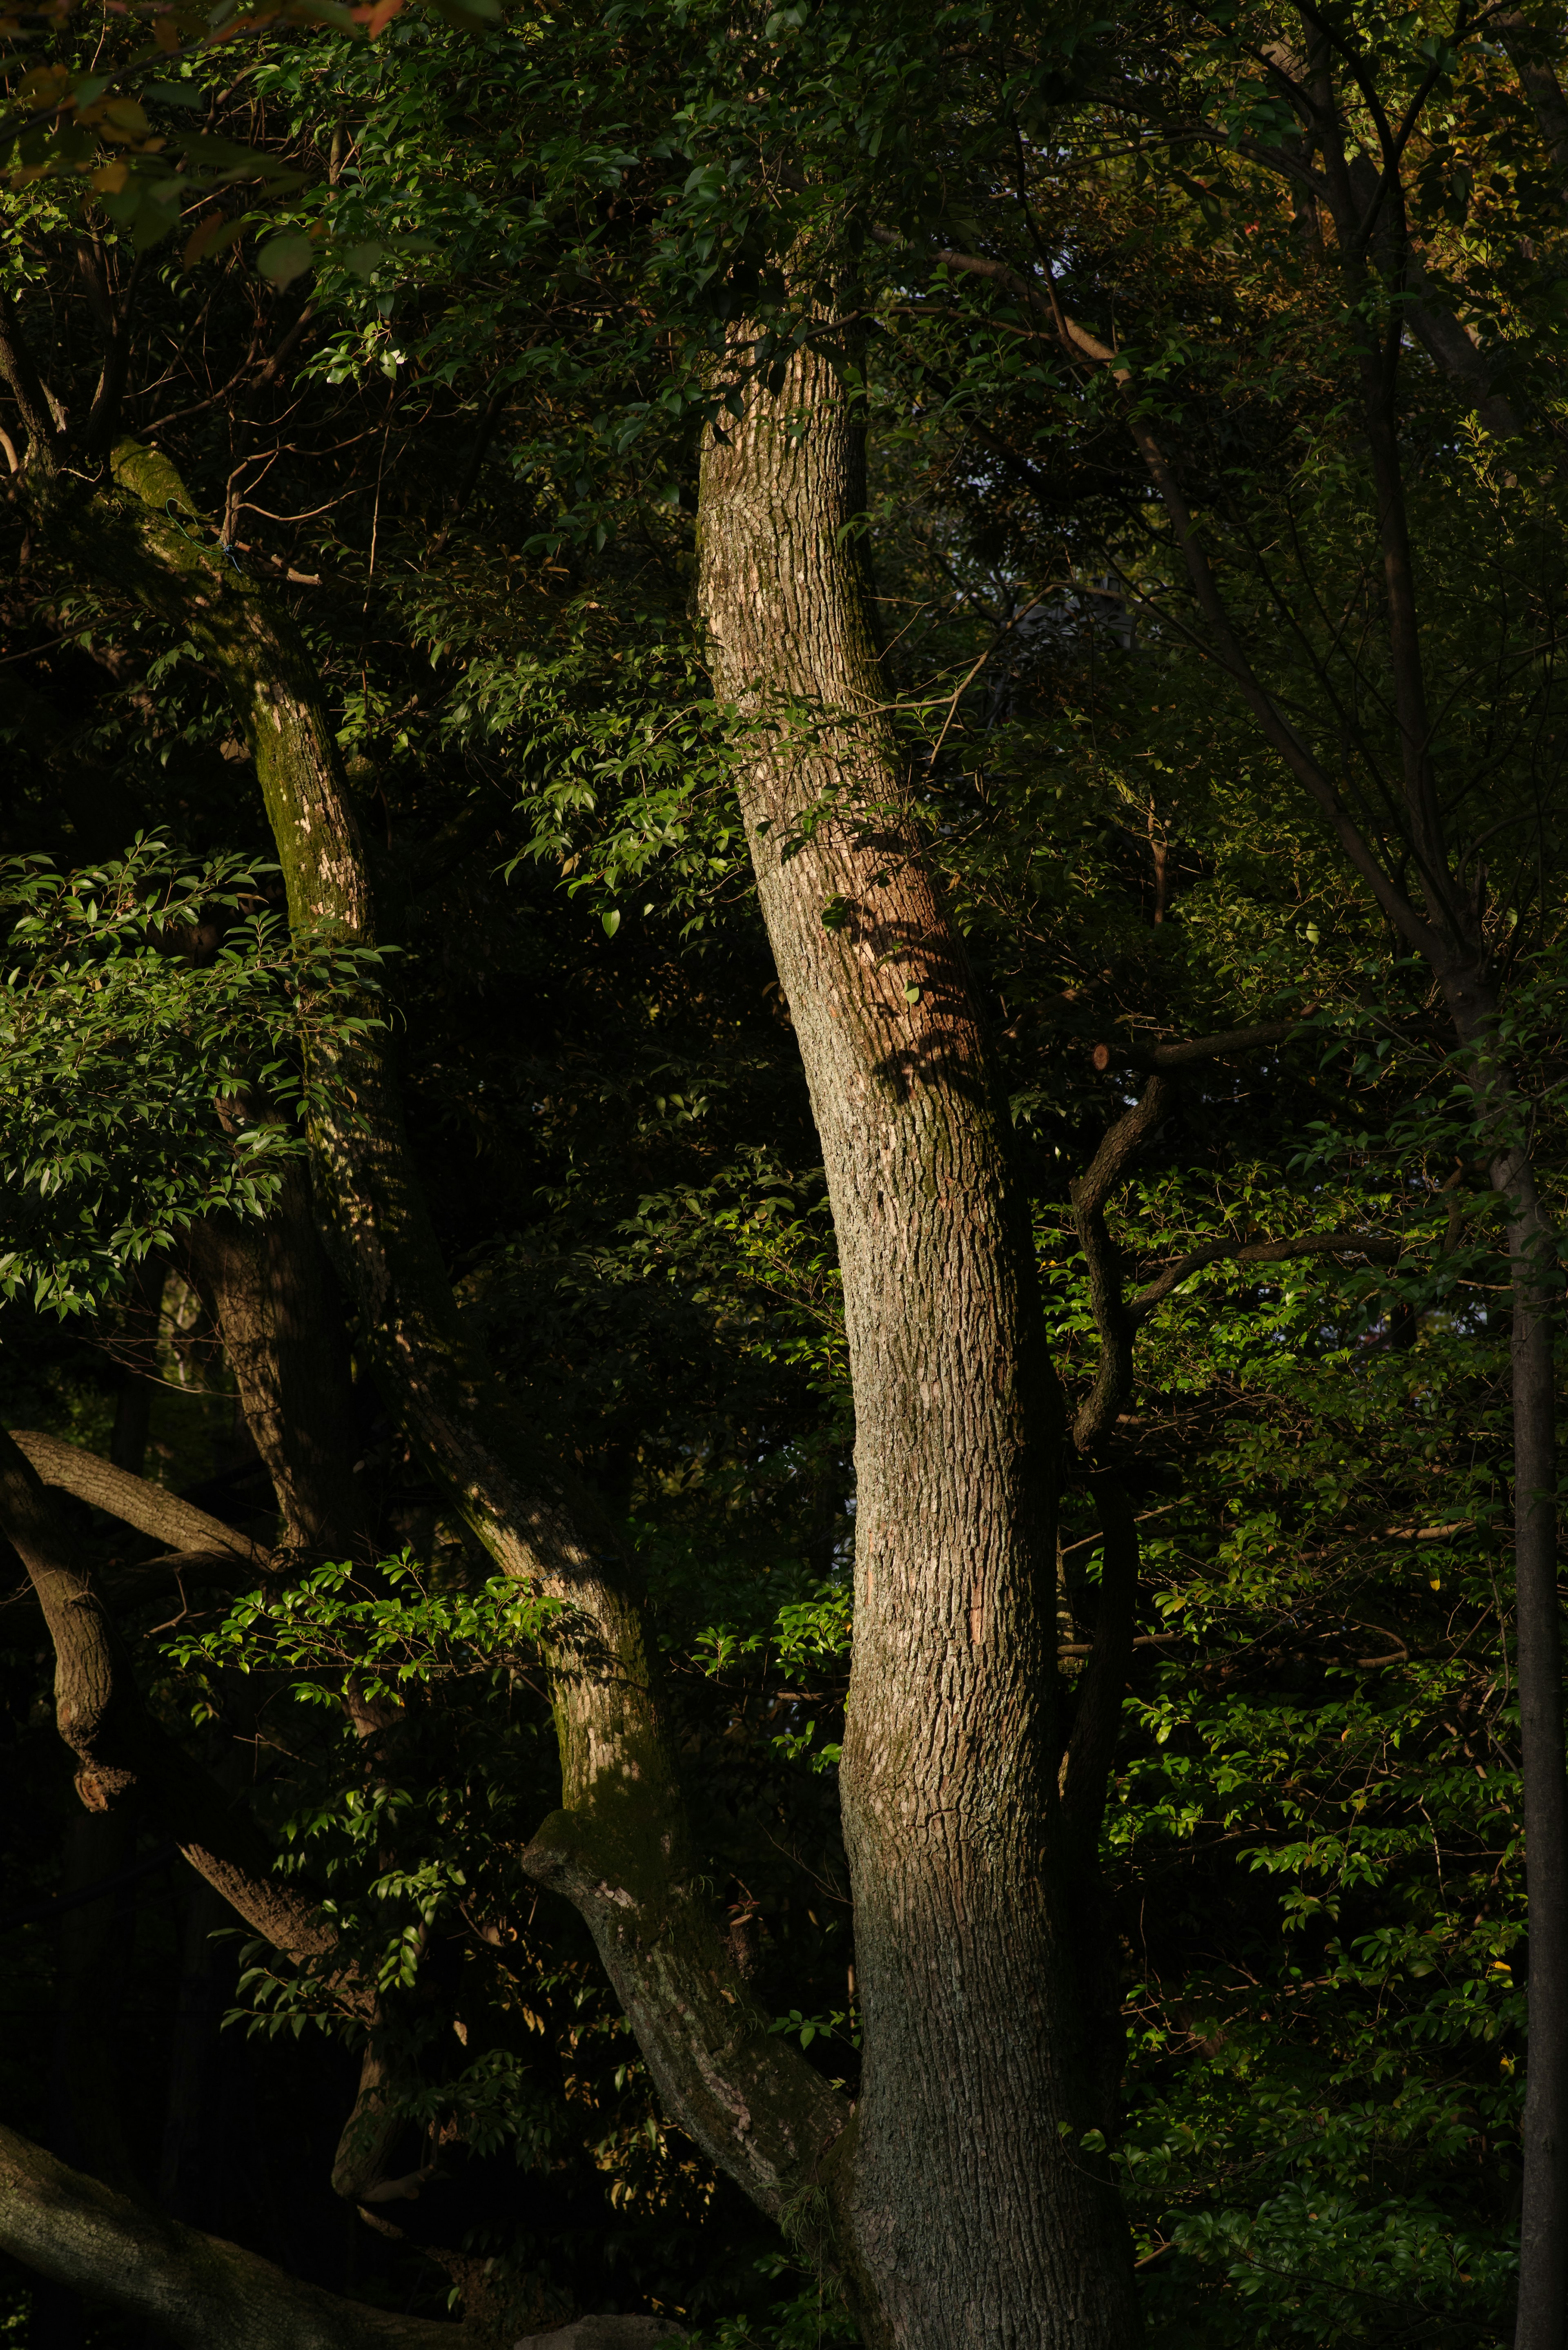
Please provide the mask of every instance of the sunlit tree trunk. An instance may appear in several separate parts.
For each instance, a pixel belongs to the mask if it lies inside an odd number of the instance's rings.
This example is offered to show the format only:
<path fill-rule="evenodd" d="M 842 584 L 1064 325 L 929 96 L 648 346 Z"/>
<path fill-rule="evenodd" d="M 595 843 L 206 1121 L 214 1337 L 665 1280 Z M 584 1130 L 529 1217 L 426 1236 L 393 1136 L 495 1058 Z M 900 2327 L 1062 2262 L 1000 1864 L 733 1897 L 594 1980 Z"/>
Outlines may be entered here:
<path fill-rule="evenodd" d="M 864 2031 L 864 2087 L 839 2189 L 841 2241 L 873 2340 L 910 2349 L 972 2344 L 1034 2350 L 1126 2344 L 1135 2332 L 1127 2237 L 1116 2200 L 1079 2147 L 1091 2101 L 1055 1797 L 1054 1524 L 1063 1408 L 1045 1346 L 1024 1195 L 1012 1165 L 1008 1119 L 961 942 L 910 824 L 853 531 L 864 503 L 861 441 L 846 383 L 826 358 L 799 351 L 774 392 L 749 383 L 742 419 L 708 436 L 701 466 L 701 595 L 717 687 L 742 717 L 741 795 L 763 910 L 805 1063 L 836 1221 L 856 1409 L 856 1631 L 842 1783 Z"/>

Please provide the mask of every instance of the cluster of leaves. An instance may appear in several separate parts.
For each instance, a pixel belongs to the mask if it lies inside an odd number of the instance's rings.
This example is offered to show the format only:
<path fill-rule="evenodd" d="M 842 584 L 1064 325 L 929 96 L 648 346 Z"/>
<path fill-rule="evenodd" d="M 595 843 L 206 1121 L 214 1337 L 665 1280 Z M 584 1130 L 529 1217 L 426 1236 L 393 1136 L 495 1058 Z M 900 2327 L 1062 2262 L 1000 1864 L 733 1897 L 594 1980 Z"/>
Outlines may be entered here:
<path fill-rule="evenodd" d="M 312 1037 L 366 1024 L 369 1014 L 350 1007 L 374 982 L 375 953 L 293 939 L 266 904 L 272 872 L 229 855 L 191 869 L 155 835 L 102 868 L 63 874 L 37 857 L 8 860 L 0 871 L 0 914 L 6 921 L 5 993 L 0 998 L 0 1169 L 6 1201 L 0 1287 L 55 1314 L 88 1313 L 117 1289 L 127 1269 L 172 1241 L 194 1219 L 222 1211 L 260 1216 L 275 1196 L 284 1164 L 304 1148 L 297 1121 L 309 1090 L 306 1072 Z"/>

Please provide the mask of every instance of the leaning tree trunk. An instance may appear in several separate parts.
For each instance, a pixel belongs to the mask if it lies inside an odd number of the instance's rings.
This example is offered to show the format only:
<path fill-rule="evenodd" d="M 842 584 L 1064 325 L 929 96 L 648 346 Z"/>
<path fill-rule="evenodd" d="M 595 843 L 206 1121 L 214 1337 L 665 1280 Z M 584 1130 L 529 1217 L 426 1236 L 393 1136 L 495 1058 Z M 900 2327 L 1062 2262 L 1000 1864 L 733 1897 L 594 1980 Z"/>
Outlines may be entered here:
<path fill-rule="evenodd" d="M 745 793 L 768 915 L 807 1052 L 844 1246 L 861 1420 L 861 1631 L 846 1772 L 867 2012 L 867 2085 L 857 2139 L 846 2102 L 770 2029 L 732 1962 L 694 1867 L 652 1638 L 637 1582 L 612 1528 L 520 1422 L 461 1323 L 410 1157 L 390 1062 L 379 1038 L 350 1026 L 316 1030 L 315 1153 L 338 1256 L 382 1393 L 502 1568 L 563 1609 L 547 1637 L 565 1801 L 528 1848 L 525 1866 L 582 1909 L 670 2113 L 768 2214 L 802 2220 L 827 2197 L 873 2344 L 1112 2350 L 1133 2334 L 1130 2262 L 1116 2199 L 1073 2140 L 1094 2118 L 1062 1897 L 1068 1844 L 1054 1794 L 1053 1498 L 1061 1417 L 1033 1287 L 1026 1217 L 966 975 L 940 898 L 898 827 L 828 825 L 792 860 L 784 836 L 826 785 L 889 792 L 891 749 L 874 725 L 827 722 L 816 749 L 757 753 Z M 121 497 L 59 498 L 49 519 L 90 569 L 196 635 L 216 662 L 254 753 L 296 929 L 369 946 L 374 936 L 368 880 L 316 671 L 286 614 L 173 518 L 190 501 L 165 461 L 126 445 L 114 457 Z M 722 673 L 863 711 L 877 692 L 862 588 L 836 534 L 858 504 L 855 441 L 832 373 L 805 357 L 709 471 L 706 577 L 716 618 L 727 587 L 734 611 Z M 803 447 L 774 426 L 805 394 L 821 414 Z"/>
<path fill-rule="evenodd" d="M 1114 2198 L 1079 2148 L 1092 2096 L 1064 1907 L 1064 1827 L 1055 1805 L 1054 1519 L 1063 1417 L 1036 1290 L 1026 1199 L 1011 1163 L 1008 1120 L 961 943 L 909 821 L 853 529 L 864 504 L 860 439 L 844 383 L 826 357 L 795 353 L 776 392 L 748 384 L 742 419 L 706 440 L 702 460 L 700 592 L 717 689 L 742 716 L 741 797 L 761 902 L 810 1086 L 838 1241 L 856 1409 L 856 1626 L 841 1781 L 863 2012 L 864 2087 L 839 2194 L 843 2246 L 879 2344 L 1111 2350 L 1135 2334 L 1127 2235 Z"/>
<path fill-rule="evenodd" d="M 304 1565 L 327 1558 L 361 1560 L 370 1548 L 367 1500 L 354 1475 L 355 1439 L 351 1358 L 341 1302 L 314 1226 L 308 1173 L 296 1163 L 286 1169 L 278 1197 L 264 1222 L 221 1213 L 191 1227 L 186 1250 L 195 1282 L 219 1333 L 251 1433 L 271 1478 L 282 1519 L 282 1546 Z"/>
<path fill-rule="evenodd" d="M 638 1575 L 615 1527 L 560 1461 L 544 1453 L 460 1317 L 403 1126 L 395 1067 L 381 1035 L 318 1004 L 310 1034 L 314 1165 L 334 1256 L 358 1309 L 362 1345 L 385 1401 L 501 1569 L 560 1610 L 543 1630 L 562 1767 L 562 1808 L 546 1819 L 524 1856 L 531 1874 L 574 1902 L 585 1917 L 670 2115 L 767 2214 L 778 2217 L 815 2184 L 825 2155 L 844 2132 L 849 2106 L 802 2054 L 773 2033 L 725 1944 L 692 1849 L 653 1637 Z M 312 659 L 286 611 L 173 516 L 192 514 L 185 487 L 167 460 L 130 442 L 114 452 L 115 495 L 76 506 L 60 493 L 50 526 L 72 541 L 81 566 L 192 633 L 213 658 L 254 754 L 297 936 L 371 950 L 375 936 L 371 893 L 337 746 Z"/>

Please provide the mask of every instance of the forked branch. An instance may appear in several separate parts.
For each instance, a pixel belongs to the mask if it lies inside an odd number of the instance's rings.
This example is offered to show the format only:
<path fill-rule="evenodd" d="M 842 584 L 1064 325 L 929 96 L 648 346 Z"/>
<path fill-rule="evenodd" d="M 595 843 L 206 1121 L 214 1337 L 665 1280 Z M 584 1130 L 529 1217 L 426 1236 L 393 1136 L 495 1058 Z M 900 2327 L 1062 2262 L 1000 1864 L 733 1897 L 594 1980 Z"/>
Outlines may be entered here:
<path fill-rule="evenodd" d="M 165 1731 L 145 1707 L 130 1658 L 90 1570 L 78 1557 L 57 1509 L 36 1471 L 14 1440 L 0 1431 L 0 1526 L 23 1559 L 56 1649 L 57 1727 L 78 1761 L 77 1787 L 87 1808 L 99 1811 L 138 1801 L 246 1923 L 291 1960 L 326 1976 L 335 1995 L 349 2008 L 369 2012 L 370 1991 L 345 1974 L 332 1980 L 329 1961 L 337 1937 L 306 1894 L 273 1876 L 267 1846 L 233 1798 Z"/>
<path fill-rule="evenodd" d="M 808 2179 L 849 2118 L 848 2103 L 775 2034 L 742 1979 L 697 1874 L 665 1708 L 658 1652 L 634 1565 L 614 1524 L 509 1405 L 459 1313 L 407 1140 L 394 1064 L 374 1022 L 331 1030 L 313 1046 L 317 1089 L 311 1141 L 340 1274 L 358 1307 L 369 1364 L 389 1408 L 503 1571 L 560 1609 L 545 1634 L 562 1764 L 564 1807 L 542 1825 L 525 1865 L 582 1909 L 671 2115 L 766 2212 L 776 2215 Z M 128 442 L 113 453 L 120 495 L 66 519 L 84 566 L 197 638 L 213 660 L 254 754 L 296 930 L 368 947 L 375 941 L 370 890 L 334 730 L 321 699 L 317 666 L 287 613 L 173 515 L 195 519 L 185 486 L 166 460 Z"/>

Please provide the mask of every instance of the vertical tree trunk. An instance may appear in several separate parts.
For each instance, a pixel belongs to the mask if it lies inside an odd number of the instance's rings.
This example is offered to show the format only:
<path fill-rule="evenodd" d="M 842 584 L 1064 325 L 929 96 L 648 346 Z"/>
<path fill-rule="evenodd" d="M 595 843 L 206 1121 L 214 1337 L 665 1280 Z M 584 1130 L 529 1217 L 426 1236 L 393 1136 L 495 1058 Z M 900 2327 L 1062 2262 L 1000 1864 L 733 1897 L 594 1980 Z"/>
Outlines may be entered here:
<path fill-rule="evenodd" d="M 1426 960 L 1472 1065 L 1470 1077 L 1493 1190 L 1510 1201 L 1516 1611 L 1530 1931 L 1527 2102 L 1523 2135 L 1523 2224 L 1515 2350 L 1562 2350 L 1568 2334 L 1568 1762 L 1563 1741 L 1561 1614 L 1556 1564 L 1555 1378 L 1551 1322 L 1557 1252 L 1511 1096 L 1511 1079 L 1496 1057 L 1497 982 L 1482 920 L 1485 879 L 1477 844 L 1452 838 L 1453 819 L 1436 784 L 1423 641 L 1407 516 L 1397 369 L 1403 346 L 1398 332 L 1373 338 L 1374 306 L 1392 294 L 1408 324 L 1407 288 L 1425 276 L 1407 233 L 1398 154 L 1386 151 L 1376 276 L 1361 248 L 1362 201 L 1370 167 L 1343 127 L 1331 52 L 1314 16 L 1302 11 L 1303 54 L 1314 56 L 1314 91 L 1324 169 L 1355 325 L 1362 412 L 1383 564 L 1385 619 L 1401 744 L 1404 839 L 1393 851 L 1356 824 L 1336 784 L 1248 660 L 1182 492 L 1147 421 L 1128 401 L 1128 427 L 1163 504 L 1217 653 L 1267 739 L 1323 814 L 1397 935 Z M 1568 121 L 1560 88 L 1517 11 L 1499 17 L 1500 33 L 1523 80 L 1553 162 L 1568 161 Z M 1069 352 L 1110 365 L 1113 354 L 1058 313 L 1058 331 Z M 1406 851 L 1417 881 L 1414 896 L 1404 877 Z M 1461 879 L 1474 856 L 1480 884 Z"/>
<path fill-rule="evenodd" d="M 1552 1307 L 1536 1219 L 1523 1215 L 1510 1222 L 1513 1270 L 1512 1388 L 1514 1431 L 1516 1620 L 1529 1920 L 1528 2069 L 1524 2124 L 1524 2188 L 1516 2350 L 1562 2350 L 1568 2302 L 1568 2147 L 1563 2138 L 1568 2111 L 1568 1791 L 1564 1773 L 1563 1671 L 1556 1524 L 1555 1402 Z"/>
<path fill-rule="evenodd" d="M 354 1476 L 355 1445 L 351 1360 L 340 1296 L 314 1226 L 309 1175 L 292 1167 L 265 1223 L 223 1215 L 192 1227 L 188 1245 L 192 1271 L 236 1380 L 248 1427 L 270 1474 L 283 1521 L 283 1544 L 306 1560 L 358 1557 L 369 1544 L 365 1503 Z"/>
<path fill-rule="evenodd" d="M 130 1277 L 120 1346 L 120 1383 L 117 1394 L 109 1458 L 114 1466 L 140 1478 L 145 1473 L 145 1458 L 150 1431 L 152 1384 L 157 1376 L 157 1347 L 160 1316 L 168 1265 L 161 1253 L 145 1258 Z"/>
<path fill-rule="evenodd" d="M 879 2343 L 925 2345 L 1121 2345 L 1136 2332 L 1126 2230 L 1114 2199 L 1074 2141 L 1088 2122 L 1090 2087 L 1064 1904 L 1054 1788 L 1054 1503 L 1062 1441 L 1062 1404 L 1045 1347 L 1024 1196 L 1011 1166 L 1008 1123 L 960 941 L 910 827 L 852 527 L 864 504 L 861 442 L 845 385 L 824 357 L 799 351 L 776 394 L 749 385 L 743 419 L 706 442 L 702 463 L 700 591 L 718 691 L 753 724 L 742 753 L 741 797 L 763 913 L 806 1068 L 837 1232 L 857 1415 L 856 1632 L 842 1783 L 864 2026 L 864 2087 L 841 2193 L 848 2245 Z"/>

